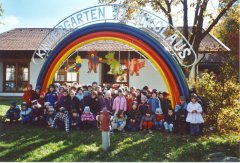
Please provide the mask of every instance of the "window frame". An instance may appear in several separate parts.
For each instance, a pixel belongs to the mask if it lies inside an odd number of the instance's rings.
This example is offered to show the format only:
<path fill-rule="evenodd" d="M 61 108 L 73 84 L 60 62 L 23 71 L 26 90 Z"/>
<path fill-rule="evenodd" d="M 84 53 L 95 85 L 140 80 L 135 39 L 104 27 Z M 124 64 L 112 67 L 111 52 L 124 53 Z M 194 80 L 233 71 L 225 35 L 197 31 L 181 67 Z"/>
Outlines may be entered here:
<path fill-rule="evenodd" d="M 25 91 L 23 90 L 19 90 L 18 85 L 18 79 L 19 81 L 18 77 L 20 73 L 18 72 L 20 71 L 19 67 L 22 65 L 27 65 L 28 67 L 28 79 L 29 80 L 25 81 L 22 82 L 29 83 L 30 79 L 30 62 L 22 61 L 15 62 L 5 61 L 7 62 L 3 62 L 3 92 L 8 93 L 22 93 Z M 7 81 L 6 78 L 6 71 L 7 65 L 15 65 L 15 80 Z M 12 91 L 6 90 L 6 83 L 9 83 L 7 82 L 11 83 L 10 82 L 15 83 L 16 87 L 16 90 Z"/>

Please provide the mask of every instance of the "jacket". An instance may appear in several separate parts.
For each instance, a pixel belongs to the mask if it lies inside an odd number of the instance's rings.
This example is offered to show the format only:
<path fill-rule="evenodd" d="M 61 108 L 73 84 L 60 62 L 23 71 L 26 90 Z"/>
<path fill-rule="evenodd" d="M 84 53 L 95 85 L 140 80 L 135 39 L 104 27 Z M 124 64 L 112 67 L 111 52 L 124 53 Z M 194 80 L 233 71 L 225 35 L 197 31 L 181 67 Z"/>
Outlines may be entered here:
<path fill-rule="evenodd" d="M 203 118 L 201 114 L 202 112 L 202 108 L 200 104 L 198 102 L 194 103 L 190 102 L 187 107 L 188 114 L 186 120 L 188 122 L 189 122 L 193 124 L 204 123 L 204 122 Z M 195 111 L 197 112 L 192 112 Z"/>
<path fill-rule="evenodd" d="M 78 98 L 74 96 L 71 100 L 71 96 L 70 99 L 70 103 L 68 109 L 69 112 L 73 110 L 74 109 L 78 110 L 80 107 L 80 103 L 78 99 L 76 99 Z"/>
<path fill-rule="evenodd" d="M 182 108 L 182 109 L 187 110 L 187 105 L 186 101 L 183 105 L 179 104 L 178 103 L 175 107 L 175 113 L 179 111 L 178 110 Z"/>
<path fill-rule="evenodd" d="M 136 121 L 140 122 L 141 118 L 141 112 L 137 109 L 135 110 L 131 109 L 127 111 L 127 116 L 129 120 L 132 119 L 136 120 Z"/>
<path fill-rule="evenodd" d="M 161 108 L 161 104 L 159 99 L 157 98 L 159 97 L 154 98 L 150 97 L 148 101 L 148 103 L 151 107 L 152 113 L 156 113 L 155 112 L 157 108 Z"/>
<path fill-rule="evenodd" d="M 23 98 L 22 96 L 23 100 L 28 104 L 26 105 L 30 107 L 31 106 L 31 102 L 34 92 L 33 90 L 27 91 L 29 90 L 25 91 L 24 90 Z"/>
<path fill-rule="evenodd" d="M 108 98 L 104 98 L 105 104 L 106 107 L 108 111 L 113 112 L 112 108 L 113 104 L 113 98 L 109 98 L 108 100 Z"/>
<path fill-rule="evenodd" d="M 15 116 L 17 118 L 21 117 L 20 116 L 20 113 L 21 111 L 19 107 L 17 106 L 13 108 L 11 108 L 6 112 L 6 116 L 8 117 Z"/>
<path fill-rule="evenodd" d="M 155 114 L 154 116 L 154 120 L 157 122 L 164 121 L 165 116 L 163 114 L 159 115 L 160 114 Z"/>
<path fill-rule="evenodd" d="M 163 114 L 166 115 L 168 114 L 168 110 L 172 109 L 171 105 L 171 101 L 167 99 L 163 99 L 165 100 L 162 100 L 161 106 L 162 108 Z"/>
<path fill-rule="evenodd" d="M 69 132 L 69 120 L 68 113 L 66 110 L 61 118 L 60 113 L 57 113 L 56 116 L 55 115 L 51 128 L 52 126 L 52 128 L 56 125 L 57 121 L 63 122 L 65 126 L 65 131 L 68 132 Z"/>
<path fill-rule="evenodd" d="M 91 113 L 83 113 L 81 116 L 81 121 L 95 121 L 95 118 L 93 114 Z"/>
<path fill-rule="evenodd" d="M 176 117 L 176 122 L 186 122 L 186 118 L 188 113 L 186 109 L 181 108 L 175 113 Z"/>
<path fill-rule="evenodd" d="M 23 118 L 27 116 L 30 116 L 30 114 L 32 110 L 31 108 L 27 108 L 25 111 L 21 110 L 20 114 L 21 118 Z"/>
<path fill-rule="evenodd" d="M 70 96 L 66 95 L 68 96 L 63 96 L 60 98 L 60 102 L 59 107 L 63 107 L 67 109 L 69 109 L 70 105 Z"/>
<path fill-rule="evenodd" d="M 55 102 L 59 101 L 58 100 L 58 94 L 56 92 L 52 92 L 48 91 L 45 96 L 45 102 L 50 102 L 50 106 L 54 106 Z"/>
<path fill-rule="evenodd" d="M 175 119 L 174 115 L 171 115 L 171 116 L 167 114 L 166 116 L 165 114 L 165 122 L 167 122 L 169 124 L 173 124 L 174 123 L 174 119 Z"/>
<path fill-rule="evenodd" d="M 90 106 L 90 111 L 95 115 L 97 115 L 100 111 L 101 110 L 99 101 L 97 97 L 95 98 L 90 98 L 90 103 L 89 108 Z"/>
<path fill-rule="evenodd" d="M 122 97 L 117 96 L 114 100 L 113 103 L 113 109 L 116 113 L 117 112 L 120 110 L 128 111 L 127 110 L 127 102 L 125 97 L 124 96 Z"/>
<path fill-rule="evenodd" d="M 148 109 L 149 110 L 150 110 L 150 106 L 146 103 L 142 104 L 141 103 L 138 107 L 139 111 L 140 111 L 142 116 L 146 116 L 145 115 Z"/>

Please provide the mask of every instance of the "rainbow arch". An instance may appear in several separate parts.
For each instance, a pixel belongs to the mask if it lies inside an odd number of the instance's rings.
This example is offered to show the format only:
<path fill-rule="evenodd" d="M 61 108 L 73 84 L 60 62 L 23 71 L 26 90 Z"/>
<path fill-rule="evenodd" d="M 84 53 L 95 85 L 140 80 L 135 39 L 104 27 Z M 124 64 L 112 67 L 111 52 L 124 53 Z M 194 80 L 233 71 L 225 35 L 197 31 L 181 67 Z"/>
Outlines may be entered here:
<path fill-rule="evenodd" d="M 42 86 L 43 90 L 47 89 L 48 85 L 52 83 L 54 75 L 64 61 L 70 55 L 78 48 L 87 44 L 93 42 L 100 40 L 112 40 L 126 44 L 134 48 L 140 52 L 148 58 L 155 66 L 159 72 L 162 76 L 169 92 L 171 96 L 172 105 L 174 106 L 178 101 L 180 95 L 185 96 L 188 100 L 189 96 L 189 89 L 184 75 L 181 68 L 169 52 L 167 52 L 163 46 L 156 40 L 152 37 L 146 33 L 134 27 L 126 25 L 115 23 L 100 23 L 98 24 L 90 25 L 80 29 L 78 29 L 63 39 L 53 50 L 50 55 L 45 62 L 42 68 L 38 77 L 37 84 Z"/>

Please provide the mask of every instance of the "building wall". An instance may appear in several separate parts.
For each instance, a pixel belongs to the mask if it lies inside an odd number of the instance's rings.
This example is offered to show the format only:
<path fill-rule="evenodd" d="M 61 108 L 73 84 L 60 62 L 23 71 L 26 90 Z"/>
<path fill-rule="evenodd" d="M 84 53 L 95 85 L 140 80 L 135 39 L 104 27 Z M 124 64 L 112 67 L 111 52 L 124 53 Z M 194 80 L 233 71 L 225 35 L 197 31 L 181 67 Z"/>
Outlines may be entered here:
<path fill-rule="evenodd" d="M 3 92 L 3 64 L 4 63 L 0 62 L 0 92 Z"/>
<path fill-rule="evenodd" d="M 133 76 L 129 76 L 129 87 L 134 86 L 134 87 L 142 89 L 145 86 L 147 86 L 152 89 L 156 89 L 160 91 L 167 91 L 167 88 L 164 82 L 163 78 L 160 74 L 158 70 L 155 70 L 149 62 L 150 61 L 145 60 L 145 67 L 140 70 L 140 74 L 141 75 L 137 76 L 134 74 Z"/>
<path fill-rule="evenodd" d="M 86 59 L 82 59 L 82 66 L 80 70 L 79 79 L 79 83 L 83 85 L 84 84 L 92 84 L 92 82 L 97 81 L 95 82 L 100 83 L 101 79 L 100 81 L 100 77 L 101 77 L 99 72 L 101 72 L 101 64 L 99 64 L 97 69 L 97 73 L 95 73 L 92 71 L 91 73 L 87 73 L 88 71 L 88 60 Z"/>
<path fill-rule="evenodd" d="M 31 59 L 30 66 L 30 82 L 33 86 L 33 88 L 34 90 L 37 82 L 37 80 L 38 76 L 42 67 L 42 64 L 37 64 L 33 63 L 33 62 Z"/>

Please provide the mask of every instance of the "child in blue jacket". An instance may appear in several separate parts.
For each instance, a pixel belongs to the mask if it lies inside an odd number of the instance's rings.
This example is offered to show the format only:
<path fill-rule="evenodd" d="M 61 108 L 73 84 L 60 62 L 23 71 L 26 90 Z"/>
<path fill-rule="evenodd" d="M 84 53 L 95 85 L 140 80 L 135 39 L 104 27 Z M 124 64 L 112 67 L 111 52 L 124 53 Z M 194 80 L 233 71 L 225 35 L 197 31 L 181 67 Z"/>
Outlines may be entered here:
<path fill-rule="evenodd" d="M 50 102 L 50 106 L 53 106 L 57 103 L 58 99 L 58 95 L 55 89 L 55 86 L 52 84 L 51 84 L 48 89 L 48 91 L 45 96 L 45 102 Z"/>
<path fill-rule="evenodd" d="M 161 110 L 161 104 L 159 98 L 157 96 L 157 92 L 153 91 L 152 94 L 153 95 L 149 98 L 148 103 L 149 104 L 151 108 L 152 114 L 155 114 L 157 108 L 160 108 Z"/>
<path fill-rule="evenodd" d="M 17 106 L 15 101 L 14 101 L 10 103 L 10 108 L 9 109 L 6 113 L 5 118 L 10 120 L 10 122 L 14 122 L 12 121 L 18 122 L 18 120 L 20 117 L 20 108 Z"/>
<path fill-rule="evenodd" d="M 23 102 L 21 106 L 21 113 L 20 111 L 21 122 L 22 124 L 29 123 L 30 123 L 31 119 L 30 114 L 31 116 L 31 110 L 32 112 L 31 108 L 28 108 L 26 102 Z"/>

